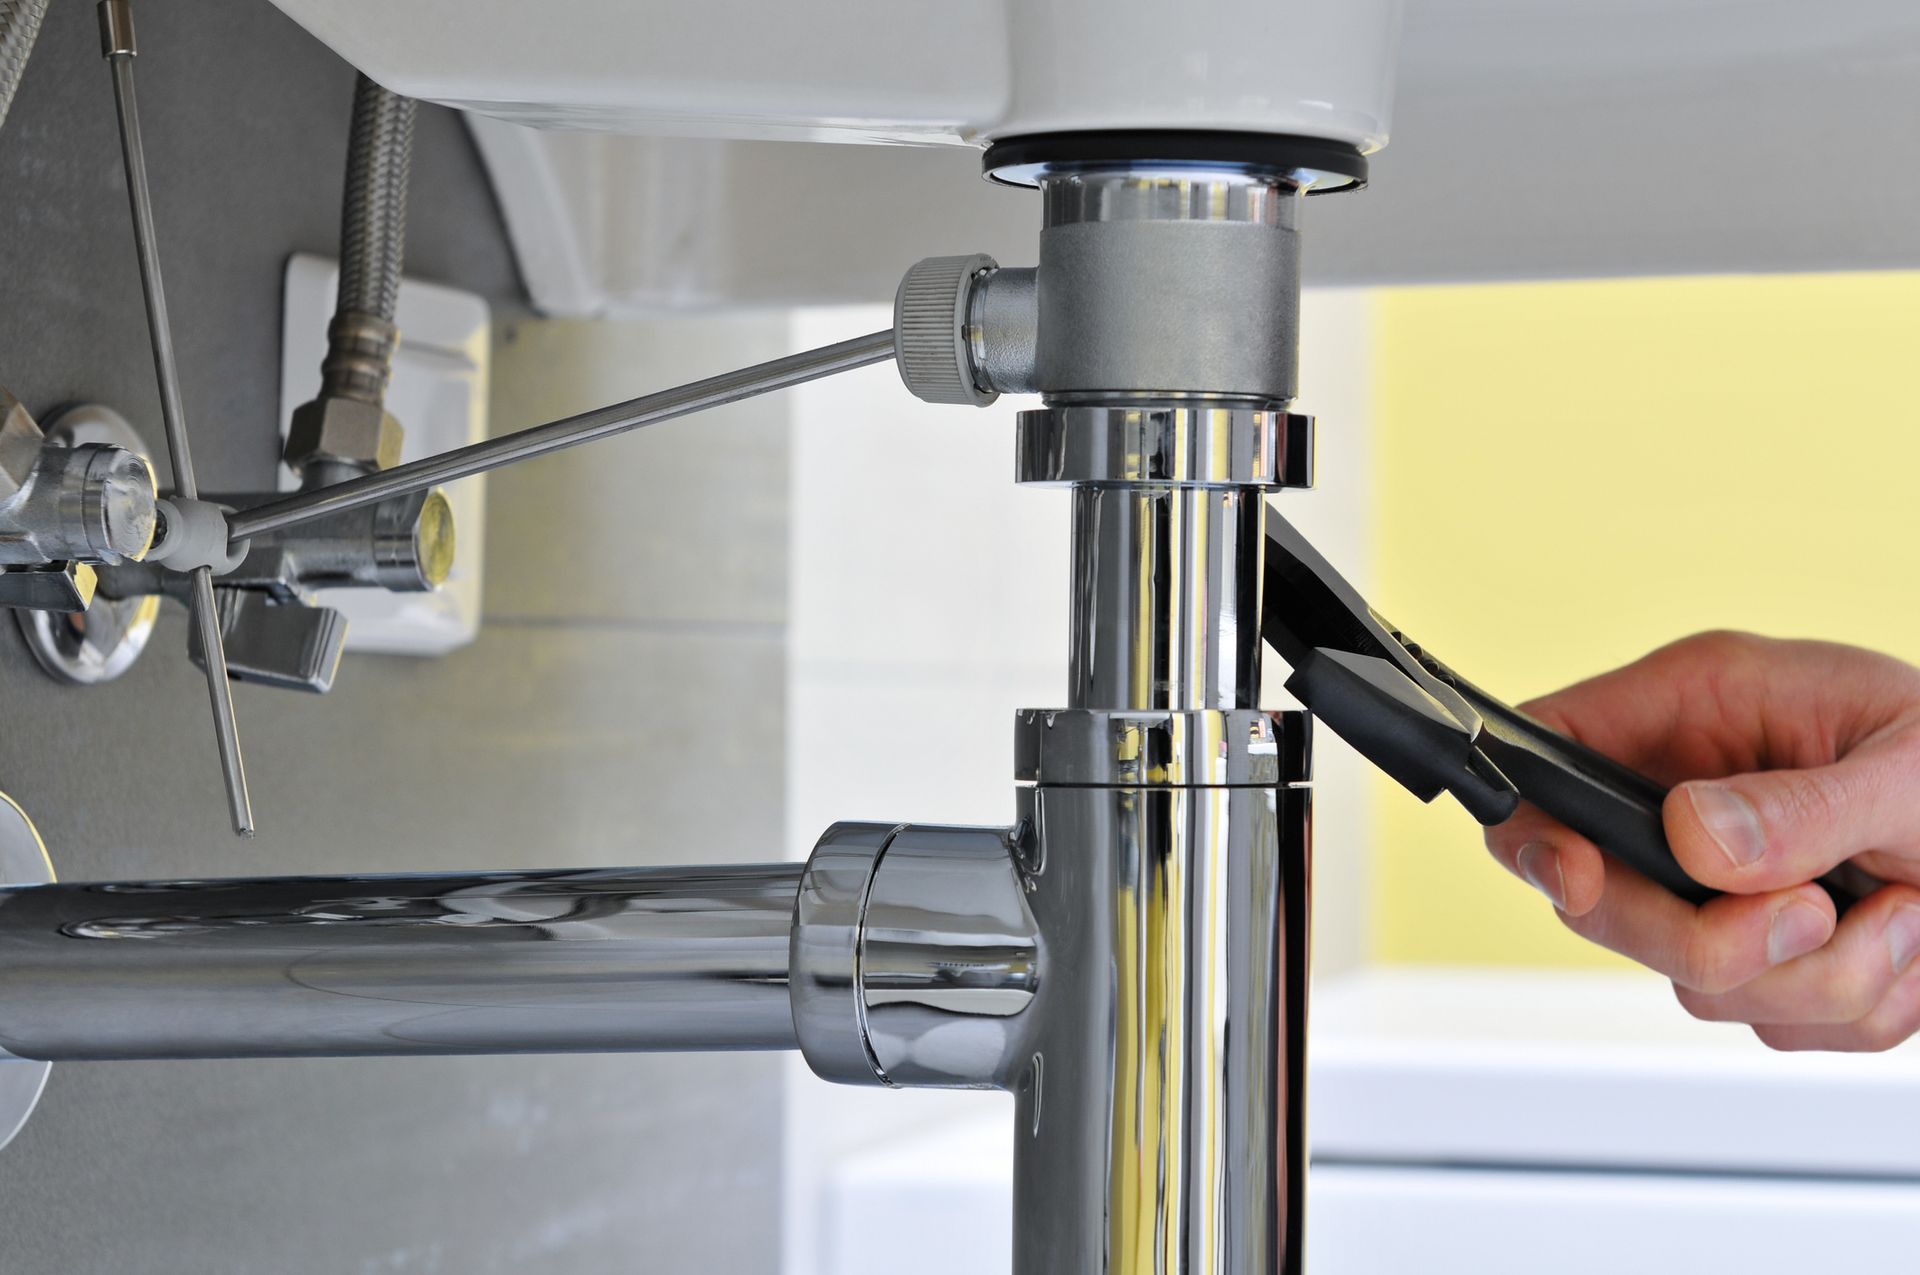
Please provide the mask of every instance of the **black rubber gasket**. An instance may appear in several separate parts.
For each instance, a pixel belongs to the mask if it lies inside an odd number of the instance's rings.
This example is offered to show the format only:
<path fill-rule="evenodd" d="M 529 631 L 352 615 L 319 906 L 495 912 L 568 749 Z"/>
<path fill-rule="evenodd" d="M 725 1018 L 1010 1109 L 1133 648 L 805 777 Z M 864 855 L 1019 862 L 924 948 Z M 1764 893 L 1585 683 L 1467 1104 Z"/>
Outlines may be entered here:
<path fill-rule="evenodd" d="M 1097 130 L 1008 137 L 994 142 L 982 156 L 985 177 L 1005 186 L 1034 186 L 1043 167 L 1107 166 L 1112 164 L 1229 165 L 1294 177 L 1313 195 L 1360 189 L 1368 182 L 1368 158 L 1354 145 L 1326 139 L 1293 135 L 1229 131 L 1225 130 Z"/>

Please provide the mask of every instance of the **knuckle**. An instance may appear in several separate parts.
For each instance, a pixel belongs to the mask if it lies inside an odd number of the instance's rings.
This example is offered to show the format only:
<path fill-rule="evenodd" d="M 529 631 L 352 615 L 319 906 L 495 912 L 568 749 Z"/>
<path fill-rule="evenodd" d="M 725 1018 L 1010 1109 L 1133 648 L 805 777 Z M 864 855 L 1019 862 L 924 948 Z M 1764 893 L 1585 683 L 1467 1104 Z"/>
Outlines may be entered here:
<path fill-rule="evenodd" d="M 1701 1021 L 1712 1022 L 1733 1021 L 1733 1016 L 1728 1013 L 1724 1001 L 1717 997 L 1693 989 L 1676 980 L 1671 983 L 1677 1001 L 1688 1014 Z"/>
<path fill-rule="evenodd" d="M 1711 931 L 1703 927 L 1696 926 L 1689 929 L 1681 947 L 1675 979 L 1694 991 L 1712 996 L 1723 994 L 1738 987 L 1744 980 L 1739 978 L 1725 954 L 1712 940 Z"/>
<path fill-rule="evenodd" d="M 1546 909 L 1566 930 L 1585 941 L 1620 953 L 1649 966 L 1654 963 L 1640 958 L 1617 942 L 1612 942 L 1604 907 L 1596 907 L 1578 914 L 1557 907 Z"/>
<path fill-rule="evenodd" d="M 1858 1051 L 1876 1053 L 1885 1052 L 1903 1043 L 1912 1032 L 1904 1025 L 1883 1019 L 1870 1018 L 1861 1020 L 1850 1029 L 1850 1035 Z"/>
<path fill-rule="evenodd" d="M 1900 1024 L 1883 1021 L 1864 1021 L 1818 1029 L 1813 1031 L 1774 1024 L 1755 1024 L 1752 1028 L 1757 1038 L 1770 1049 L 1786 1052 L 1814 1051 L 1846 1053 L 1882 1053 L 1901 1045 L 1912 1033 Z"/>
<path fill-rule="evenodd" d="M 1738 630 L 1723 628 L 1716 628 L 1703 631 L 1681 640 L 1676 646 L 1687 646 L 1711 653 L 1724 653 L 1740 648 L 1750 639 L 1750 635 Z"/>
<path fill-rule="evenodd" d="M 1888 738 L 1887 745 L 1896 758 L 1895 769 L 1903 788 L 1920 778 L 1920 720 L 1899 728 Z M 1920 701 L 1920 684 L 1916 684 L 1915 700 Z M 1920 670 L 1916 670 L 1916 677 L 1920 679 Z"/>
<path fill-rule="evenodd" d="M 1552 913 L 1564 927 L 1576 935 L 1591 942 L 1599 942 L 1599 928 L 1601 921 L 1598 909 L 1577 915 L 1555 908 Z"/>
<path fill-rule="evenodd" d="M 1883 990 L 1878 981 L 1865 971 L 1849 966 L 1840 973 L 1827 987 L 1828 1021 L 1849 1022 L 1865 1019 L 1875 1009 Z"/>
<path fill-rule="evenodd" d="M 1751 633 L 1730 629 L 1714 629 L 1701 632 L 1679 640 L 1656 653 L 1682 662 L 1698 662 L 1720 666 L 1748 663 L 1760 657 L 1768 644 L 1768 640 Z"/>
<path fill-rule="evenodd" d="M 1842 813 L 1847 803 L 1844 783 L 1833 771 L 1785 771 L 1771 789 L 1761 812 L 1763 820 L 1770 826 L 1784 828 L 1792 833 L 1829 827 Z"/>

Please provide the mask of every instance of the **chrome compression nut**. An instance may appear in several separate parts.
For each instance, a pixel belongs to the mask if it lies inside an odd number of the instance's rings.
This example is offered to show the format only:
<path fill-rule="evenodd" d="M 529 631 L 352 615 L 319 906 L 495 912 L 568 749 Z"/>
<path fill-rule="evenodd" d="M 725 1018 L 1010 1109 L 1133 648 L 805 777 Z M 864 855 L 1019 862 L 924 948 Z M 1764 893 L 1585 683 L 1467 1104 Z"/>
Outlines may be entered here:
<path fill-rule="evenodd" d="M 790 947 L 788 983 L 797 1042 L 810 1068 L 830 1082 L 898 1088 L 1008 1088 L 1027 1056 L 1026 1040 L 1035 1027 L 1027 1013 L 1041 985 L 1040 935 L 1027 904 L 1023 867 L 1030 828 L 841 823 L 824 834 L 810 859 L 798 892 Z"/>
<path fill-rule="evenodd" d="M 64 446 L 51 444 L 18 400 L 0 389 L 0 566 L 41 568 L 69 562 L 109 565 L 144 557 L 154 536 L 156 496 L 153 472 L 144 458 L 124 448 L 97 443 Z"/>
<path fill-rule="evenodd" d="M 399 422 L 379 404 L 353 398 L 323 395 L 293 410 L 284 456 L 286 464 L 298 473 L 317 463 L 344 465 L 363 472 L 390 469 L 399 463 L 405 434 Z"/>

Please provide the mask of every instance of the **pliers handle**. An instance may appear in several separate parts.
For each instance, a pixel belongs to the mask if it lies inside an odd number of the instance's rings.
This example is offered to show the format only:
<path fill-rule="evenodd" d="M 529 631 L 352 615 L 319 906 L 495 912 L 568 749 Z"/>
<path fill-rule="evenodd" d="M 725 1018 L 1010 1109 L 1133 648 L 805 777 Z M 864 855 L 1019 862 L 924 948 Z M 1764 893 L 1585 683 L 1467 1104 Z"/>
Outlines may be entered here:
<path fill-rule="evenodd" d="M 1282 515 L 1268 507 L 1262 634 L 1294 671 L 1285 686 L 1317 718 L 1424 802 L 1450 791 L 1480 823 L 1490 826 L 1505 821 L 1524 799 L 1684 900 L 1700 904 L 1719 894 L 1690 877 L 1676 860 L 1663 828 L 1662 807 L 1669 790 L 1640 773 L 1534 720 L 1467 681 L 1386 623 Z M 1879 884 L 1844 866 L 1821 881 L 1842 911 Z"/>

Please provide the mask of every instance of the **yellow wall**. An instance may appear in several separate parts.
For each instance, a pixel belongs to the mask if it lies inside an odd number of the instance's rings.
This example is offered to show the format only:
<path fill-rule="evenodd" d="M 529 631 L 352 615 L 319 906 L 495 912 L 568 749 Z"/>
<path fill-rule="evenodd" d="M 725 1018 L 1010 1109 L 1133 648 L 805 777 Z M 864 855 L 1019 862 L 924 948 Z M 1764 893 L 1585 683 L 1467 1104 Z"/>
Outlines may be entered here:
<path fill-rule="evenodd" d="M 1731 277 L 1400 289 L 1381 294 L 1376 337 L 1376 555 L 1372 601 L 1394 622 L 1487 689 L 1515 701 L 1624 662 L 1674 637 L 1711 626 L 1850 641 L 1920 658 L 1920 273 L 1866 275 Z M 1381 780 L 1373 956 L 1399 962 L 1606 964 L 1616 959 L 1567 935 L 1538 898 L 1487 860 L 1474 825 L 1447 797 L 1427 808 Z"/>

